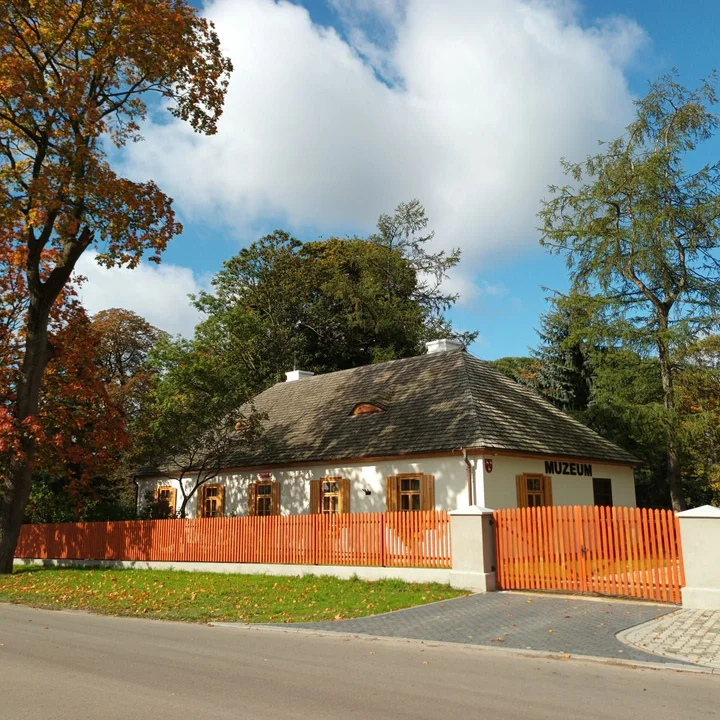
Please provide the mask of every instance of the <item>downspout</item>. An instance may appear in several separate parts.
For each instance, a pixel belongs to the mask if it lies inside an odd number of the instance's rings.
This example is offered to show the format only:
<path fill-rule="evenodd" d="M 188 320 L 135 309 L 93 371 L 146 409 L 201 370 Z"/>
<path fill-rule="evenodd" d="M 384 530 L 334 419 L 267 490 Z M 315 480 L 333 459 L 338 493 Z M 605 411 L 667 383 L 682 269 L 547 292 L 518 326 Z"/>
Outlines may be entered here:
<path fill-rule="evenodd" d="M 467 451 L 465 448 L 461 448 L 463 459 L 467 467 L 467 483 L 469 506 L 471 506 L 474 504 L 473 493 L 473 471 L 471 462 L 468 458 Z"/>

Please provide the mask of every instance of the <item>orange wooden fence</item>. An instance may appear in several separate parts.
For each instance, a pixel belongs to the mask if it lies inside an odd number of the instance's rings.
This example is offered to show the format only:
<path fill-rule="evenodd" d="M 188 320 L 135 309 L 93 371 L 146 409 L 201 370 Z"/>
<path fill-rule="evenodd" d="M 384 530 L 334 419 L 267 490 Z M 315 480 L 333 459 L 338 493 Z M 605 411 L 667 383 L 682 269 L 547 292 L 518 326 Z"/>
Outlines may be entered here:
<path fill-rule="evenodd" d="M 671 511 L 591 506 L 562 507 L 558 506 L 499 510 L 494 512 L 497 578 L 498 584 L 502 589 L 534 589 L 592 593 L 642 598 L 665 602 L 679 603 L 684 577 L 678 520 Z"/>
<path fill-rule="evenodd" d="M 18 558 L 148 561 L 195 562 L 268 563 L 450 568 L 450 521 L 447 511 L 415 512 L 283 516 L 47 524 L 23 526 L 16 552 Z"/>

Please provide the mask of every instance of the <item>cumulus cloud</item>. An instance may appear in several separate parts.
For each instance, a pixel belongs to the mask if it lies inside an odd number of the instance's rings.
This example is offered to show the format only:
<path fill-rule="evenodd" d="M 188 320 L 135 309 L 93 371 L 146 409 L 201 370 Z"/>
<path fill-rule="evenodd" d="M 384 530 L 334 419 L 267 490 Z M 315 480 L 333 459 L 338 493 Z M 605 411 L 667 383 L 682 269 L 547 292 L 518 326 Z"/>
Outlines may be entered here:
<path fill-rule="evenodd" d="M 206 7 L 236 68 L 217 136 L 199 137 L 180 121 L 148 126 L 145 142 L 130 149 L 128 165 L 134 177 L 153 177 L 178 200 L 184 212 L 242 225 L 270 216 L 331 232 L 339 226 L 370 227 L 379 214 L 414 196 L 425 202 L 441 243 L 460 246 L 469 260 L 536 240 L 534 215 L 548 183 L 557 179 L 560 156 L 578 157 L 594 148 L 597 139 L 615 136 L 628 121 L 632 108 L 623 70 L 645 36 L 635 22 L 617 17 L 582 26 L 568 0 L 352 0 L 339 4 L 344 33 L 314 24 L 303 6 L 269 0 L 217 0 Z"/>
<path fill-rule="evenodd" d="M 580 22 L 579 7 L 571 0 L 327 0 L 337 13 L 339 30 L 314 24 L 305 7 L 282 0 L 213 0 L 204 11 L 214 21 L 235 69 L 217 136 L 196 136 L 185 123 L 163 120 L 144 129 L 146 141 L 127 150 L 126 171 L 137 179 L 153 178 L 176 199 L 184 216 L 246 231 L 271 217 L 291 230 L 310 227 L 327 236 L 341 228 L 372 228 L 378 215 L 415 196 L 425 204 L 440 247 L 461 247 L 464 260 L 451 281 L 469 298 L 483 290 L 473 286 L 489 258 L 537 247 L 536 214 L 548 184 L 560 180 L 559 157 L 579 158 L 595 149 L 597 140 L 615 137 L 632 117 L 632 101 L 623 72 L 646 38 L 637 23 L 620 16 Z"/>
<path fill-rule="evenodd" d="M 201 318 L 201 314 L 190 306 L 187 296 L 204 288 L 205 284 L 201 278 L 197 278 L 190 269 L 172 264 L 142 264 L 133 270 L 122 268 L 103 268 L 96 263 L 96 251 L 86 251 L 80 259 L 76 269 L 77 274 L 87 278 L 81 288 L 80 295 L 84 306 L 92 314 L 104 309 L 120 307 L 134 311 L 159 328 L 173 334 L 179 333 L 190 337 L 194 327 Z"/>

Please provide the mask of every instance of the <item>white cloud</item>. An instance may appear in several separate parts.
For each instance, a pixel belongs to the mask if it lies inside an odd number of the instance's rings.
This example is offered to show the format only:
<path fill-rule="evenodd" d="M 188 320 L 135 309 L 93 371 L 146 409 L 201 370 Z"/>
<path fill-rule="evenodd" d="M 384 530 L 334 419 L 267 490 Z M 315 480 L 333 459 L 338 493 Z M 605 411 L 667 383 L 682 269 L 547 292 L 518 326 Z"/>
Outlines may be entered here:
<path fill-rule="evenodd" d="M 578 158 L 595 149 L 597 140 L 615 137 L 629 121 L 633 107 L 623 72 L 646 36 L 632 20 L 614 17 L 585 26 L 579 22 L 575 2 L 558 0 L 329 0 L 338 11 L 346 40 L 335 29 L 314 25 L 306 9 L 283 0 L 216 0 L 206 7 L 236 68 L 217 136 L 197 136 L 179 120 L 144 128 L 145 142 L 128 149 L 127 170 L 135 178 L 153 178 L 174 197 L 184 215 L 247 229 L 264 218 L 279 218 L 290 228 L 313 227 L 326 234 L 348 227 L 372 227 L 378 215 L 415 196 L 424 202 L 441 247 L 461 246 L 463 286 L 473 282 L 487 257 L 537 245 L 536 212 L 548 184 L 559 179 L 559 157 Z"/>
<path fill-rule="evenodd" d="M 84 307 L 92 314 L 104 309 L 120 307 L 134 311 L 159 328 L 173 334 L 179 333 L 190 337 L 195 324 L 200 320 L 201 314 L 191 306 L 187 297 L 189 293 L 195 293 L 204 288 L 204 283 L 187 268 L 169 264 L 156 265 L 145 263 L 132 270 L 124 268 L 105 268 L 96 264 L 96 251 L 86 251 L 80 259 L 76 268 L 77 274 L 87 278 L 81 288 L 80 294 Z"/>

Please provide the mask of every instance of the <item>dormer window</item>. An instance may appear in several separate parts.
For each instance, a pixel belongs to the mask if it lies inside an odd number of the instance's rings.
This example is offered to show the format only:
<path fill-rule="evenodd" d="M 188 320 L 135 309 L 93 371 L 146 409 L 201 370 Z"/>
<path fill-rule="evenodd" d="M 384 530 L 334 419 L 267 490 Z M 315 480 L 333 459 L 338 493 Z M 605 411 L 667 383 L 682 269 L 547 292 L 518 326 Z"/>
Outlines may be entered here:
<path fill-rule="evenodd" d="M 357 403 L 351 413 L 352 416 L 363 415 L 369 414 L 378 413 L 383 411 L 383 409 L 376 405 L 372 403 Z"/>

